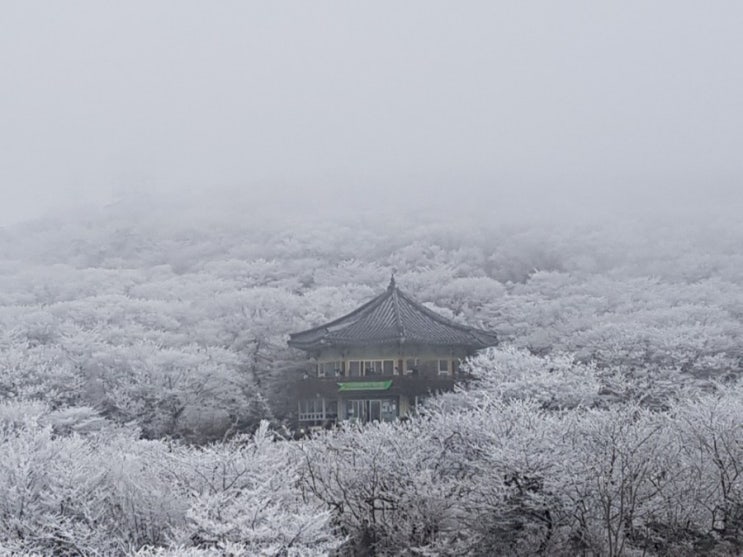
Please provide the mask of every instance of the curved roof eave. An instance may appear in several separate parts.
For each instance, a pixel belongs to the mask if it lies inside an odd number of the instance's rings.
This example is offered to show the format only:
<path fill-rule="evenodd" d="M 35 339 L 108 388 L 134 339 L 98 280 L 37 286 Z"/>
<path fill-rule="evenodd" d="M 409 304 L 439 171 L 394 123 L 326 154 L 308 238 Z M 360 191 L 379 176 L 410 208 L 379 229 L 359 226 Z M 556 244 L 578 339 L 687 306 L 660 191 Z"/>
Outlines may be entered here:
<path fill-rule="evenodd" d="M 349 313 L 327 323 L 291 335 L 288 344 L 293 347 L 308 350 L 316 350 L 324 347 L 400 343 L 404 342 L 442 346 L 459 346 L 475 349 L 479 349 L 497 344 L 497 334 L 460 324 L 440 315 L 417 302 L 397 288 L 393 279 L 386 291 Z"/>

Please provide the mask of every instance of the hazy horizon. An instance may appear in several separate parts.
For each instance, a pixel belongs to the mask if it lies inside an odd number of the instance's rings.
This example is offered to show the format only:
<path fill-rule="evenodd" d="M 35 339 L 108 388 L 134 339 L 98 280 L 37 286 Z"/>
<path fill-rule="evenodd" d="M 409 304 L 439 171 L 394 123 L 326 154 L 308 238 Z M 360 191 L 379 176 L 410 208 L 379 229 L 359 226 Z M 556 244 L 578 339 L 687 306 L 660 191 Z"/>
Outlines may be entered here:
<path fill-rule="evenodd" d="M 474 208 L 488 203 L 513 216 L 656 211 L 682 205 L 699 211 L 742 204 L 743 82 L 739 52 L 743 51 L 743 4 L 721 1 L 703 4 L 687 1 L 596 3 L 583 2 L 502 4 L 478 1 L 456 6 L 445 2 L 377 2 L 367 5 L 327 2 L 271 4 L 228 2 L 207 5 L 192 1 L 105 3 L 85 1 L 61 5 L 50 1 L 7 5 L 0 26 L 1 87 L 0 108 L 0 226 L 83 204 L 99 206 L 146 191 L 172 196 L 258 190 L 257 198 L 312 209 L 313 201 L 336 204 L 339 213 L 375 203 L 446 203 L 466 198 Z"/>

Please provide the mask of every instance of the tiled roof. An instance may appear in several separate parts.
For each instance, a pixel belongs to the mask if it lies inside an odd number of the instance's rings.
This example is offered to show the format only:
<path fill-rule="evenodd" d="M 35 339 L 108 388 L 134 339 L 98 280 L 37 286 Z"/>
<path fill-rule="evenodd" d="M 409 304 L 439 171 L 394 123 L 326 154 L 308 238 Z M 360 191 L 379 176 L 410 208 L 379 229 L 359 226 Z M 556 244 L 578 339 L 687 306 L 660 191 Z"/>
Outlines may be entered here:
<path fill-rule="evenodd" d="M 448 346 L 458 346 L 476 349 L 494 345 L 498 342 L 495 333 L 473 328 L 456 323 L 428 309 L 412 299 L 397 288 L 393 279 L 386 291 L 347 315 L 317 327 L 290 335 L 289 345 L 296 348 L 312 350 L 330 346 L 352 346 L 370 344 L 408 343 Z"/>

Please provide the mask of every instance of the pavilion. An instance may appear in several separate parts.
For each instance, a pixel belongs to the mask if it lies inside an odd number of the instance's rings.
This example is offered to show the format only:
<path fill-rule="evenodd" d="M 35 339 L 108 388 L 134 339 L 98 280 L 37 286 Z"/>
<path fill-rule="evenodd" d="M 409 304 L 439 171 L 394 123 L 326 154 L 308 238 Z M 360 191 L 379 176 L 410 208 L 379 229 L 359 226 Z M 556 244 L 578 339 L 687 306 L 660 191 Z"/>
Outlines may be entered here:
<path fill-rule="evenodd" d="M 430 310 L 400 290 L 393 277 L 386 291 L 348 314 L 317 327 L 290 335 L 289 345 L 306 352 L 311 357 L 311 367 L 297 384 L 296 394 L 298 426 L 304 428 L 326 425 L 342 420 L 369 421 L 390 421 L 414 413 L 421 399 L 433 393 L 451 390 L 457 378 L 460 362 L 478 350 L 497 344 L 497 337 L 495 333 L 459 324 Z"/>

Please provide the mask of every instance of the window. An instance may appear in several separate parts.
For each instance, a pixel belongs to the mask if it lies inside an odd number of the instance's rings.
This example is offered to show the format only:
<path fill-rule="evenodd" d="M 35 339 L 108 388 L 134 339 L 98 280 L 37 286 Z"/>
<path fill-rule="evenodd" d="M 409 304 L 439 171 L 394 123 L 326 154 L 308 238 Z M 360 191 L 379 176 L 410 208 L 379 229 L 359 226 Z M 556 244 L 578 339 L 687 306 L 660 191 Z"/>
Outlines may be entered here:
<path fill-rule="evenodd" d="M 394 360 L 371 360 L 364 362 L 365 375 L 392 375 L 394 368 Z"/>
<path fill-rule="evenodd" d="M 343 375 L 343 361 L 332 361 L 330 362 L 324 362 L 318 363 L 318 377 L 332 377 L 339 376 Z"/>
<path fill-rule="evenodd" d="M 382 370 L 382 361 L 364 361 L 364 375 L 380 375 Z"/>
<path fill-rule="evenodd" d="M 349 361 L 348 370 L 348 376 L 352 377 L 367 376 L 372 376 L 393 375 L 395 368 L 395 364 L 394 360 L 354 360 Z"/>
<path fill-rule="evenodd" d="M 376 399 L 372 400 L 362 399 L 360 400 L 348 400 L 345 406 L 346 410 L 345 415 L 345 419 L 353 421 L 363 422 L 384 421 L 392 421 L 398 416 L 397 399 Z"/>
<path fill-rule="evenodd" d="M 444 375 L 449 373 L 449 360 L 440 359 L 439 362 L 438 370 L 440 375 Z"/>
<path fill-rule="evenodd" d="M 298 421 L 320 421 L 325 419 L 325 399 L 305 399 L 299 401 Z"/>
<path fill-rule="evenodd" d="M 349 364 L 349 376 L 354 377 L 362 376 L 361 375 L 361 362 L 359 361 L 350 361 Z"/>

